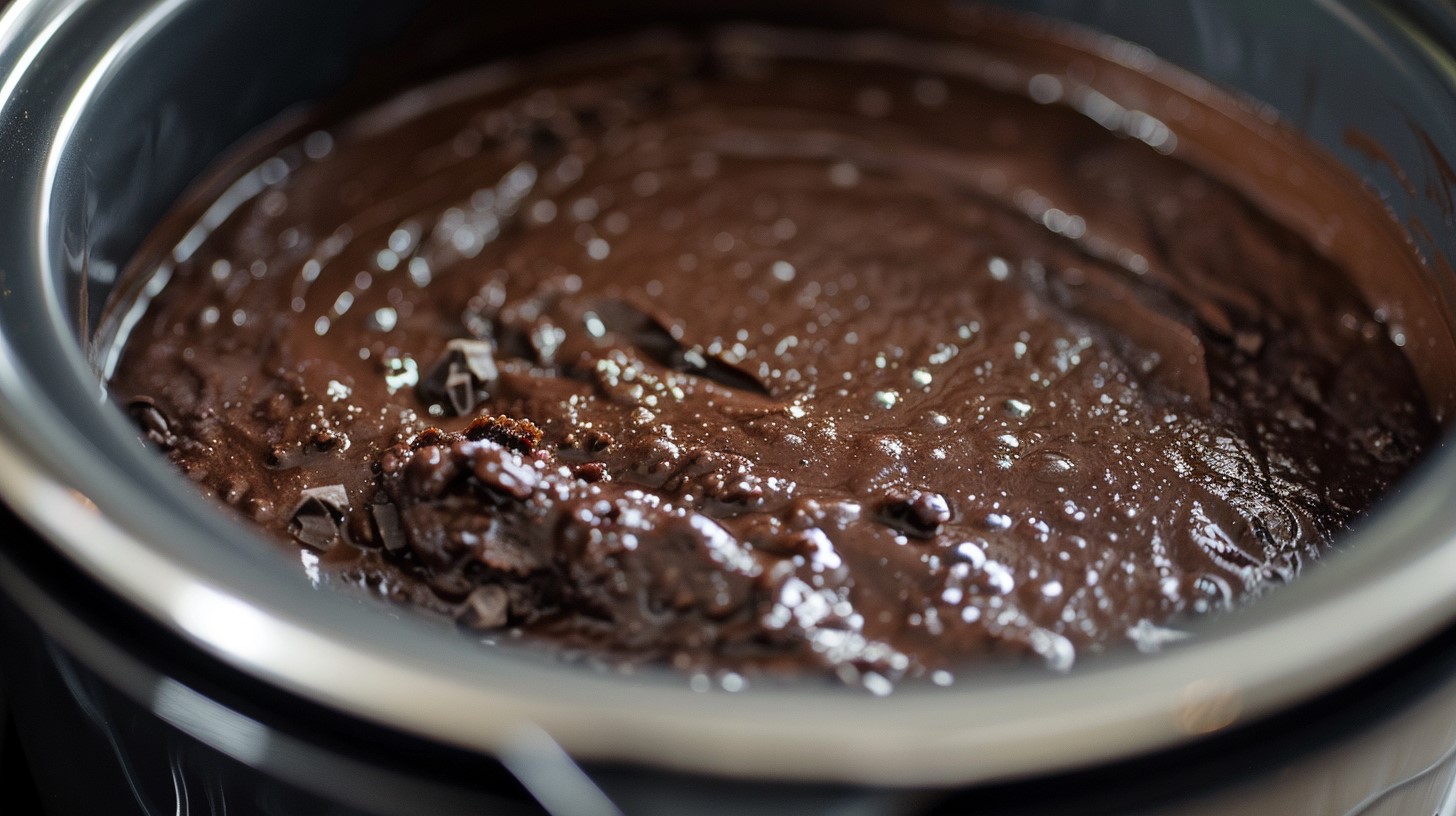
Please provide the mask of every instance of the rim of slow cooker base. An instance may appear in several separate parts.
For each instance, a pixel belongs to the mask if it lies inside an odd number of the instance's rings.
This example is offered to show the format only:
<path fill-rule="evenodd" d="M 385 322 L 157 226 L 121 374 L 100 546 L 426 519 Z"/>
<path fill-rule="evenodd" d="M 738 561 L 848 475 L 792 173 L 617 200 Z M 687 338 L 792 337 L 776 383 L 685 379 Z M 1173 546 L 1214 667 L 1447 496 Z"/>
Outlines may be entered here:
<path fill-rule="evenodd" d="M 163 626 L 245 673 L 337 711 L 460 747 L 494 753 L 536 725 L 578 758 L 637 762 L 683 770 L 754 777 L 909 785 L 970 783 L 1057 771 L 1135 756 L 1243 723 L 1339 686 L 1427 637 L 1456 613 L 1456 591 L 1444 577 L 1456 574 L 1456 514 L 1436 477 L 1456 472 L 1456 452 L 1444 445 L 1370 519 L 1344 539 L 1339 557 L 1249 608 L 1191 625 L 1199 637 L 1154 658 L 1107 655 L 1063 678 L 1035 668 L 989 669 L 948 688 L 903 688 L 886 700 L 815 684 L 750 689 L 739 694 L 692 692 L 680 678 L 658 670 L 627 678 L 525 658 L 508 650 L 465 649 L 459 636 L 416 620 L 401 620 L 278 576 L 281 559 L 268 562 L 220 547 L 238 542 L 267 551 L 259 535 L 230 528 L 152 457 L 135 465 L 168 489 L 149 496 L 113 460 L 87 469 L 87 450 L 45 406 L 0 402 L 0 491 L 21 516 L 73 563 Z M 86 81 L 66 103 L 67 117 L 40 143 L 49 157 L 36 200 L 35 261 L 43 270 L 51 186 L 77 114 L 104 76 L 107 60 L 118 60 L 189 0 L 150 4 L 96 63 L 87 60 Z M 56 30 L 95 1 L 19 2 L 0 17 L 0 54 L 15 60 L 16 37 L 49 13 Z M 167 557 L 150 541 L 166 527 L 214 542 L 206 559 Z M 61 328 L 67 370 L 50 374 L 95 388 L 95 379 L 70 333 Z M 7 345 L 0 354 L 0 393 L 25 394 L 32 381 Z M 1379 537 L 1416 552 L 1396 565 L 1360 543 Z M 116 411 L 99 419 L 114 435 L 128 432 Z M 2 87 L 12 92 L 28 64 L 19 64 Z M 25 53 L 45 48 L 45 39 L 31 39 Z"/>
<path fill-rule="evenodd" d="M 0 602 L 24 604 L 36 626 L 113 687 L 191 737 L 274 778 L 355 806 L 392 812 L 390 804 L 360 794 L 340 768 L 403 782 L 402 812 L 416 812 L 427 803 L 439 813 L 478 812 L 480 801 L 464 798 L 478 794 L 501 796 L 508 769 L 495 762 L 484 768 L 475 753 L 421 739 L 323 707 L 260 682 L 180 639 L 85 575 L 55 550 L 39 548 L 23 553 L 0 552 Z M 1257 783 L 1313 752 L 1322 751 L 1424 701 L 1456 668 L 1456 626 L 1449 626 L 1432 639 L 1331 692 L 1247 724 L 1153 754 L 1031 778 L 997 780 L 972 788 L 910 789 L 787 782 L 758 782 L 748 789 L 723 787 L 741 780 L 714 774 L 663 777 L 660 769 L 616 762 L 594 763 L 582 769 L 609 794 L 641 786 L 677 797 L 687 788 L 696 799 L 666 799 L 680 806 L 728 795 L 766 803 L 780 793 L 838 803 L 849 797 L 927 807 L 933 813 L 953 813 L 968 809 L 987 814 L 1072 812 L 1122 813 L 1181 801 L 1228 785 Z M 554 775 L 578 771 L 555 756 L 542 756 L 537 764 Z M 513 801 L 529 792 L 507 782 Z M 322 762 L 335 772 L 320 775 L 319 755 L 335 758 Z"/>

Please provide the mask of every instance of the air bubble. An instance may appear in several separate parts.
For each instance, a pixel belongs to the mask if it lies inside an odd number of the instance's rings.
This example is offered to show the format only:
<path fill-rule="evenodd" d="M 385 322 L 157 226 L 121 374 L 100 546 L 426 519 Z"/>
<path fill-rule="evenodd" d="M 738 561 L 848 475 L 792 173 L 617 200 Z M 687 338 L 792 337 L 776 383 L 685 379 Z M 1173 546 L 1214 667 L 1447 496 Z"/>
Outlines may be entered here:
<path fill-rule="evenodd" d="M 1185 640 L 1191 637 L 1191 633 L 1184 631 L 1158 626 L 1147 619 L 1140 619 L 1137 624 L 1127 630 L 1126 635 L 1140 652 L 1147 654 L 1155 653 L 1161 651 L 1165 646 Z"/>
<path fill-rule="evenodd" d="M 1005 259 L 998 257 L 994 257 L 988 260 L 987 265 L 988 270 L 993 279 L 1000 281 L 1005 281 L 1009 278 L 1011 271 L 1010 265 Z"/>
<path fill-rule="evenodd" d="M 413 248 L 418 238 L 417 228 L 405 227 L 401 226 L 392 232 L 387 242 L 389 250 L 399 255 L 405 255 Z"/>
<path fill-rule="evenodd" d="M 1012 525 L 1012 519 L 1007 515 L 999 513 L 989 513 L 984 520 L 984 525 L 988 530 L 995 531 L 1003 531 L 1009 529 Z"/>
<path fill-rule="evenodd" d="M 1061 81 L 1055 77 L 1047 74 L 1037 74 L 1031 78 L 1028 84 L 1028 93 L 1032 100 L 1041 104 L 1051 104 L 1062 98 L 1063 88 Z"/>
<path fill-rule="evenodd" d="M 956 555 L 962 559 L 974 569 L 979 569 L 986 563 L 986 557 L 981 547 L 972 542 L 963 542 L 956 547 Z"/>
<path fill-rule="evenodd" d="M 831 183 L 838 187 L 849 188 L 856 186 L 860 180 L 860 171 L 856 166 L 847 162 L 840 162 L 831 166 L 829 170 L 829 176 Z"/>
<path fill-rule="evenodd" d="M 1030 644 L 1034 652 L 1044 658 L 1048 667 L 1054 671 L 1065 672 L 1070 670 L 1075 660 L 1075 648 L 1069 639 L 1062 635 L 1043 629 L 1036 629 L 1031 633 Z"/>
<path fill-rule="evenodd" d="M 888 679 L 877 673 L 869 672 L 864 675 L 862 681 L 865 688 L 876 696 L 888 696 L 893 690 L 893 685 Z"/>
<path fill-rule="evenodd" d="M 1032 403 L 1016 398 L 1011 398 L 1004 401 L 1003 407 L 1007 414 L 1015 418 L 1022 419 L 1029 417 L 1033 410 Z"/>
<path fill-rule="evenodd" d="M 396 310 L 390 307 L 381 307 L 372 314 L 372 321 L 374 325 L 378 330 L 386 332 L 392 331 L 396 325 L 398 316 Z"/>
<path fill-rule="evenodd" d="M 413 388 L 418 384 L 419 376 L 418 365 L 414 359 L 407 356 L 390 358 L 385 361 L 385 373 L 384 378 L 387 389 L 391 395 L 404 388 Z"/>
<path fill-rule="evenodd" d="M 315 131 L 306 137 L 303 144 L 305 154 L 309 159 L 317 161 L 327 157 L 332 150 L 334 142 L 331 134 L 325 131 Z"/>
<path fill-rule="evenodd" d="M 265 185 L 272 186 L 281 182 L 289 175 L 289 168 L 287 162 L 280 157 L 275 156 L 263 163 L 259 170 L 261 179 Z"/>

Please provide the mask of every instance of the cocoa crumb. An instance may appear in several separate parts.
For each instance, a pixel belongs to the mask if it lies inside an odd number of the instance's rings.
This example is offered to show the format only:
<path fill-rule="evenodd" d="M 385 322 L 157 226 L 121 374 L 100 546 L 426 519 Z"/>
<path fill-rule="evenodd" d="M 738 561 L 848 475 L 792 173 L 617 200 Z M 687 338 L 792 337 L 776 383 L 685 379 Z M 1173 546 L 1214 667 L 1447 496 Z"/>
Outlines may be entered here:
<path fill-rule="evenodd" d="M 410 445 L 411 449 L 418 450 L 424 447 L 448 444 L 450 440 L 448 434 L 438 428 L 430 427 L 422 431 L 411 440 Z"/>
<path fill-rule="evenodd" d="M 472 441 L 489 440 L 523 455 L 530 455 L 540 444 L 543 432 L 529 419 L 516 419 L 503 415 L 494 417 L 480 417 L 472 421 L 464 432 L 464 437 Z"/>

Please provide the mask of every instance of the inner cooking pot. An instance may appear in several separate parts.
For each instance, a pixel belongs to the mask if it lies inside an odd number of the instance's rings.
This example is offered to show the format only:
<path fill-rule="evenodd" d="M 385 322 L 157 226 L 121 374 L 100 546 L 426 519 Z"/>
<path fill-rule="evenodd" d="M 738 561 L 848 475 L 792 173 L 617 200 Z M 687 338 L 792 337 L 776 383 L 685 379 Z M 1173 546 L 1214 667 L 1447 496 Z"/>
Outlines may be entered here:
<path fill-rule="evenodd" d="M 68 561 L 177 637 L 276 689 L 427 740 L 495 754 L 538 727 L 574 756 L 754 777 L 898 784 L 964 784 L 1079 767 L 1151 751 L 1248 722 L 1340 685 L 1402 652 L 1456 616 L 1456 507 L 1448 500 L 1456 453 L 1441 447 L 1316 569 L 1248 608 L 1191 624 L 1194 639 L 1155 656 L 1126 652 L 1089 662 L 1064 678 L 1032 667 L 966 672 L 952 688 L 906 687 L 885 700 L 815 682 L 700 693 L 668 671 L 616 676 L 503 648 L 475 648 L 442 628 L 312 588 L 296 561 L 204 502 L 150 450 L 106 397 L 99 375 L 107 345 L 94 335 L 102 305 L 151 230 L 231 144 L 278 115 L 310 101 L 371 96 L 514 52 L 589 34 L 650 24 L 750 19 L 856 28 L 905 19 L 891 2 L 543 2 L 499 8 L 495 4 L 252 0 L 62 0 L 15 3 L 0 18 L 0 162 L 7 189 L 0 202 L 0 488 L 6 501 Z M 1451 334 L 1456 178 L 1446 157 L 1456 152 L 1456 17 L 1437 0 L 1382 3 L 1338 0 L 1113 3 L 1096 0 L 1019 0 L 1000 4 L 1087 25 L 1126 40 L 1129 65 L 1149 52 L 1247 96 L 1303 130 L 1380 194 L 1430 265 L 1418 290 L 1387 290 L 1378 278 L 1359 281 L 1371 301 L 1389 312 L 1444 422 L 1449 419 L 1456 358 Z M 138 700 L 157 698 L 148 679 L 111 678 Z M 7 569 L 0 581 L 16 597 L 26 596 L 19 573 Z"/>

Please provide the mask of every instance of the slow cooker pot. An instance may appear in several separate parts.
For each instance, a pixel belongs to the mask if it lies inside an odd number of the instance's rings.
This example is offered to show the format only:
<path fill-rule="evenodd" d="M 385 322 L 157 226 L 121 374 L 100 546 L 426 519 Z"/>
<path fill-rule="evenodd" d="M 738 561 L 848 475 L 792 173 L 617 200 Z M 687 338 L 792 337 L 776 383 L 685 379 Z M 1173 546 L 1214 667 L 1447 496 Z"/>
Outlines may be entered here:
<path fill-rule="evenodd" d="M 442 628 L 313 588 L 297 564 L 205 503 L 155 456 L 105 397 L 96 327 L 102 304 L 150 230 L 225 149 L 262 123 L 305 103 L 420 81 L 506 53 L 592 32 L 673 20 L 756 19 L 853 27 L 877 24 L 889 2 L 542 2 L 525 9 L 418 0 L 288 3 L 275 0 L 41 0 L 12 4 L 0 24 L 0 456 L 0 493 L 19 519 L 0 545 L 5 690 L 44 799 L 57 813 L 220 813 L 737 812 L 751 808 L 833 813 L 1002 812 L 1253 812 L 1277 802 L 1281 812 L 1332 813 L 1447 809 L 1456 696 L 1456 507 L 1449 501 L 1456 451 L 1440 448 L 1315 570 L 1250 607 L 1186 626 L 1196 636 L 1159 654 L 1109 655 L 1060 677 L 1032 667 L 968 673 L 950 689 L 905 687 L 885 700 L 819 683 L 700 692 L 667 671 L 618 676 L 505 649 L 474 649 Z M 1087 25 L 1237 91 L 1304 130 L 1379 192 L 1430 265 L 1409 348 L 1429 383 L 1451 377 L 1456 183 L 1456 14 L 1439 0 L 1224 0 L 1021 0 L 999 4 Z"/>

